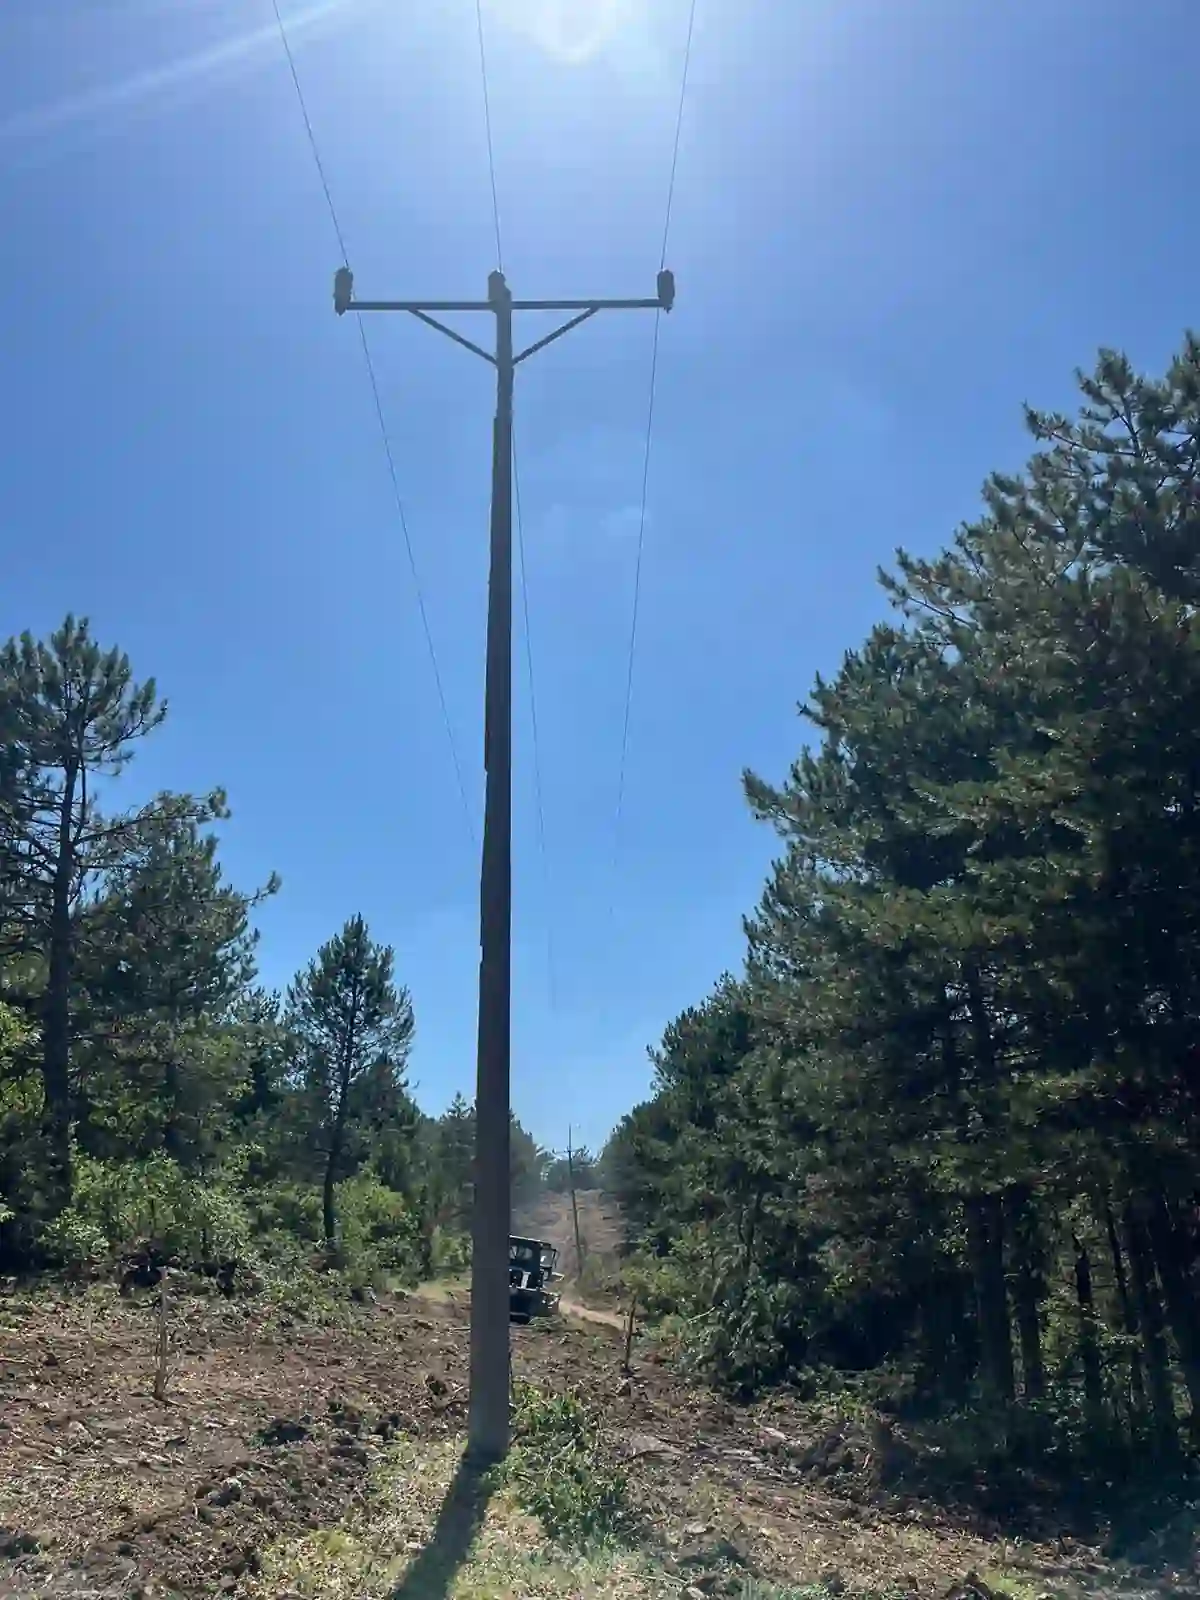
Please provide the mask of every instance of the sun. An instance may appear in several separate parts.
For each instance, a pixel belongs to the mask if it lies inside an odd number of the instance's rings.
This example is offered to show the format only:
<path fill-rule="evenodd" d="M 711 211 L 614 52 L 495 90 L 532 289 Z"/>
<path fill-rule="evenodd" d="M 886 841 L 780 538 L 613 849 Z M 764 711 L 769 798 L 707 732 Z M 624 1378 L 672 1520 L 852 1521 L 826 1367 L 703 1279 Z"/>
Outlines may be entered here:
<path fill-rule="evenodd" d="M 500 24 L 527 37 L 553 59 L 565 65 L 582 65 L 598 55 L 623 32 L 642 0 L 486 0 L 487 8 Z"/>

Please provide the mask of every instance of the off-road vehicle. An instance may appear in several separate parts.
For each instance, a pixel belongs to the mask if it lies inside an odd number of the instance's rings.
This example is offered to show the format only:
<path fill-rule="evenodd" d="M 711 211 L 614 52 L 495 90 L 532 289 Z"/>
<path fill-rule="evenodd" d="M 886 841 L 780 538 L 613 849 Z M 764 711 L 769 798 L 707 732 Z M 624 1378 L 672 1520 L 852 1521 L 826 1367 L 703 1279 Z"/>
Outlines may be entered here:
<path fill-rule="evenodd" d="M 545 1241 L 510 1236 L 510 1321 L 526 1325 L 533 1317 L 551 1315 L 557 1310 L 560 1296 L 549 1286 L 561 1277 L 556 1271 L 557 1248 Z"/>

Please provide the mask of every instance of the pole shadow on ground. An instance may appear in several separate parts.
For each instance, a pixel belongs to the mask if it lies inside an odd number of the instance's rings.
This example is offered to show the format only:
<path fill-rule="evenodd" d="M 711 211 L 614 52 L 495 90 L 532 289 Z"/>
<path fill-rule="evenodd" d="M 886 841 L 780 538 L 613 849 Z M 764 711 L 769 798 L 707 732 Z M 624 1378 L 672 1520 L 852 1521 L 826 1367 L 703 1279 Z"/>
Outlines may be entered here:
<path fill-rule="evenodd" d="M 429 1542 L 415 1557 L 401 1580 L 391 1593 L 390 1600 L 446 1600 L 457 1574 L 468 1558 L 473 1543 L 482 1525 L 488 1504 L 496 1490 L 496 1476 L 465 1457 L 460 1462 L 442 1504 Z"/>

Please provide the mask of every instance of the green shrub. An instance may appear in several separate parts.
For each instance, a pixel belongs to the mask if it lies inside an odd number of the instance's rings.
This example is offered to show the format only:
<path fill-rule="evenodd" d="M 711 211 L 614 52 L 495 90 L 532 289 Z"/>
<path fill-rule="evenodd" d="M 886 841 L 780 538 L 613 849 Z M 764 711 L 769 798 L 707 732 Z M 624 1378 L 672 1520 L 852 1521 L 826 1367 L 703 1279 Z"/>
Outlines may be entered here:
<path fill-rule="evenodd" d="M 42 1166 L 42 1127 L 43 1095 L 37 1073 L 26 1069 L 28 1052 L 35 1034 L 11 1009 L 0 1004 L 0 1260 L 7 1254 L 11 1265 L 16 1265 L 28 1251 L 31 1232 L 30 1221 L 40 1202 L 39 1182 Z"/>
<path fill-rule="evenodd" d="M 540 1520 L 548 1537 L 561 1543 L 583 1546 L 630 1533 L 634 1525 L 626 1478 L 603 1457 L 599 1417 L 577 1393 L 549 1395 L 526 1383 L 515 1385 L 514 1447 L 502 1472 L 521 1506 Z"/>
<path fill-rule="evenodd" d="M 110 1248 L 109 1241 L 102 1229 L 91 1219 L 75 1207 L 69 1207 L 41 1230 L 39 1241 L 40 1248 L 51 1260 L 68 1269 L 79 1269 L 98 1263 L 108 1255 Z"/>
<path fill-rule="evenodd" d="M 395 1279 L 410 1283 L 418 1282 L 420 1265 L 420 1219 L 405 1197 L 386 1187 L 373 1172 L 367 1170 L 339 1185 L 337 1192 L 337 1211 L 340 1227 L 341 1258 L 345 1268 L 353 1275 L 367 1282 L 374 1278 Z"/>
<path fill-rule="evenodd" d="M 452 1277 L 461 1275 L 469 1269 L 471 1262 L 471 1241 L 469 1235 L 438 1227 L 434 1231 L 432 1247 L 432 1267 L 435 1277 Z"/>
<path fill-rule="evenodd" d="M 217 1182 L 200 1180 L 185 1173 L 177 1164 L 161 1154 L 135 1162 L 103 1162 L 81 1155 L 76 1160 L 74 1205 L 47 1231 L 43 1241 L 56 1253 L 71 1252 L 73 1262 L 149 1240 L 166 1252 L 190 1260 L 244 1256 L 249 1249 L 250 1223 L 239 1197 Z"/>
<path fill-rule="evenodd" d="M 320 1193 L 315 1187 L 277 1181 L 261 1189 L 248 1191 L 245 1201 L 254 1235 L 261 1240 L 289 1240 L 315 1248 L 322 1240 L 322 1206 Z"/>
<path fill-rule="evenodd" d="M 747 1278 L 730 1282 L 709 1315 L 690 1324 L 684 1335 L 685 1352 L 693 1365 L 716 1383 L 742 1399 L 750 1399 L 762 1389 L 787 1380 L 792 1374 L 788 1353 L 798 1314 L 796 1290 L 787 1281 L 771 1281 L 756 1272 Z"/>
<path fill-rule="evenodd" d="M 621 1266 L 594 1256 L 587 1256 L 584 1262 L 583 1270 L 578 1279 L 577 1288 L 581 1296 L 621 1300 L 628 1300 L 628 1283 Z"/>
<path fill-rule="evenodd" d="M 7 1080 L 14 1064 L 31 1047 L 36 1035 L 36 1030 L 19 1012 L 7 1005 L 0 1003 L 0 1071 Z"/>
<path fill-rule="evenodd" d="M 264 1273 L 264 1299 L 273 1312 L 292 1321 L 323 1327 L 347 1327 L 351 1321 L 350 1286 L 344 1274 L 328 1271 L 318 1271 L 309 1262 L 269 1265 Z"/>
<path fill-rule="evenodd" d="M 647 1253 L 635 1254 L 623 1266 L 622 1277 L 630 1292 L 635 1294 L 643 1314 L 652 1320 L 678 1316 L 686 1317 L 703 1305 L 712 1305 L 705 1297 L 712 1275 L 709 1258 L 699 1241 L 685 1234 L 674 1245 L 669 1255 L 659 1256 Z"/>
<path fill-rule="evenodd" d="M 199 1180 L 161 1153 L 138 1161 L 104 1161 L 76 1154 L 74 1204 L 41 1232 L 40 1247 L 50 1260 L 77 1269 L 144 1242 L 186 1262 L 230 1258 L 263 1268 L 274 1280 L 292 1282 L 286 1297 L 298 1311 L 319 1278 L 324 1298 L 343 1299 L 353 1288 L 417 1282 L 421 1258 L 419 1217 L 411 1204 L 367 1170 L 337 1186 L 337 1213 L 340 1225 L 339 1282 L 312 1270 L 323 1238 L 321 1193 L 318 1186 L 284 1182 L 255 1186 L 253 1147 L 247 1147 L 210 1176 Z M 458 1270 L 463 1254 L 462 1243 L 450 1235 L 438 1241 L 444 1271 Z"/>
<path fill-rule="evenodd" d="M 740 1398 L 749 1399 L 764 1388 L 794 1377 L 791 1350 L 803 1346 L 804 1309 L 799 1288 L 785 1280 L 770 1280 L 759 1271 L 722 1273 L 698 1239 L 684 1234 L 667 1257 L 635 1257 L 625 1268 L 624 1278 L 645 1315 L 673 1345 L 685 1367 Z"/>

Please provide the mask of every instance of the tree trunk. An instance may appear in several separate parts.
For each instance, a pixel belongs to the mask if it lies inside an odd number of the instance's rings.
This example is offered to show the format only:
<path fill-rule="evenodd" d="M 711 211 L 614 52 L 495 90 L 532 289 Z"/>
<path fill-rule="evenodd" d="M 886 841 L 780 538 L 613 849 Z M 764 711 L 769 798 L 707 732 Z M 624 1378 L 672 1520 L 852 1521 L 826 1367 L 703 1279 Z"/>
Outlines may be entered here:
<path fill-rule="evenodd" d="M 163 1066 L 163 1148 L 168 1157 L 181 1164 L 183 1155 L 183 1140 L 181 1135 L 179 1110 L 180 1094 L 179 1072 L 173 1027 L 169 1034 Z"/>
<path fill-rule="evenodd" d="M 1123 1221 L 1132 1281 L 1133 1295 L 1142 1334 L 1154 1428 L 1161 1449 L 1173 1455 L 1179 1446 L 1169 1356 L 1165 1334 L 1163 1313 L 1151 1255 L 1145 1232 L 1131 1201 L 1127 1199 L 1123 1208 Z"/>
<path fill-rule="evenodd" d="M 974 1196 L 967 1202 L 968 1228 L 976 1279 L 984 1373 L 994 1397 L 1007 1404 L 1015 1399 L 1015 1379 L 1009 1306 L 1004 1263 L 1004 1208 L 1000 1195 L 987 1193 Z M 986 1094 L 996 1083 L 998 1068 L 996 1045 L 983 987 L 978 970 L 968 968 L 964 975 L 977 1071 Z"/>
<path fill-rule="evenodd" d="M 628 1309 L 625 1333 L 623 1364 L 622 1370 L 627 1377 L 631 1374 L 631 1356 L 635 1326 L 635 1321 L 637 1300 L 636 1293 L 632 1293 Z"/>
<path fill-rule="evenodd" d="M 341 1156 L 349 1097 L 349 1075 L 345 1072 L 342 1076 L 342 1084 L 330 1129 L 330 1137 L 323 1183 L 322 1205 L 324 1242 L 327 1254 L 331 1256 L 336 1252 L 336 1227 L 335 1192 L 337 1171 Z"/>
<path fill-rule="evenodd" d="M 1026 1400 L 1039 1400 L 1045 1395 L 1045 1372 L 1041 1341 L 1040 1309 L 1044 1291 L 1044 1265 L 1039 1223 L 1028 1187 L 1020 1186 L 1007 1196 L 1011 1238 L 1015 1264 L 1014 1307 L 1021 1354 L 1022 1392 Z"/>
<path fill-rule="evenodd" d="M 59 820 L 57 857 L 52 881 L 46 987 L 42 1020 L 43 1045 L 42 1068 L 44 1103 L 44 1124 L 48 1158 L 47 1209 L 51 1217 L 59 1215 L 72 1201 L 73 1181 L 70 1140 L 71 1124 L 70 1083 L 70 990 L 74 951 L 74 933 L 71 914 L 71 895 L 74 872 L 74 849 L 72 833 L 77 773 L 69 767 L 66 773 Z"/>
<path fill-rule="evenodd" d="M 974 1366 L 974 1355 L 964 1336 L 972 1331 L 966 1286 L 961 1276 L 947 1272 L 938 1273 L 927 1285 L 919 1301 L 920 1349 L 917 1372 L 917 1394 L 934 1402 L 961 1403 L 966 1399 Z"/>
<path fill-rule="evenodd" d="M 346 1019 L 340 1059 L 338 1063 L 337 1098 L 331 1129 L 328 1156 L 323 1187 L 323 1226 L 326 1251 L 332 1256 L 336 1248 L 335 1186 L 337 1167 L 340 1159 L 349 1104 L 355 1052 L 358 1042 L 360 997 L 357 972 L 352 981 L 349 1015 Z"/>
<path fill-rule="evenodd" d="M 759 1191 L 754 1197 L 753 1202 L 748 1211 L 743 1211 L 744 1224 L 741 1230 L 743 1239 L 743 1274 L 748 1281 L 754 1264 L 754 1253 L 762 1207 L 762 1195 Z"/>
<path fill-rule="evenodd" d="M 1131 1297 L 1124 1256 L 1111 1206 L 1106 1199 L 1103 1204 L 1104 1219 L 1121 1313 L 1123 1331 L 1130 1340 L 1129 1359 L 1130 1410 L 1135 1429 L 1146 1421 L 1146 1395 L 1143 1363 L 1141 1353 L 1135 1342 L 1140 1331 L 1137 1310 Z"/>
<path fill-rule="evenodd" d="M 341 1153 L 343 1119 L 340 1106 L 332 1126 L 323 1183 L 323 1226 L 325 1249 L 332 1256 L 336 1247 L 336 1222 L 335 1199 L 336 1170 Z"/>
<path fill-rule="evenodd" d="M 419 1207 L 419 1273 L 422 1281 L 431 1281 L 434 1276 L 434 1243 L 437 1224 L 438 1208 L 429 1183 L 421 1185 L 417 1196 Z"/>
<path fill-rule="evenodd" d="M 1075 1263 L 1075 1281 L 1079 1318 L 1079 1349 L 1083 1373 L 1085 1414 L 1088 1426 L 1094 1436 L 1103 1431 L 1104 1417 L 1103 1374 L 1093 1290 L 1090 1260 L 1085 1246 L 1077 1235 L 1072 1234 Z"/>
<path fill-rule="evenodd" d="M 979 1195 L 966 1200 L 968 1233 L 975 1278 L 984 1377 L 994 1398 L 1009 1404 L 1015 1397 L 1015 1378 L 1008 1299 L 1003 1260 L 1003 1212 L 999 1196 Z"/>
<path fill-rule="evenodd" d="M 1149 1200 L 1145 1208 L 1150 1241 L 1165 1299 L 1169 1324 L 1179 1353 L 1181 1370 L 1188 1391 L 1193 1417 L 1200 1418 L 1200 1340 L 1196 1302 L 1189 1278 L 1186 1256 L 1175 1224 L 1162 1194 L 1158 1193 Z"/>

